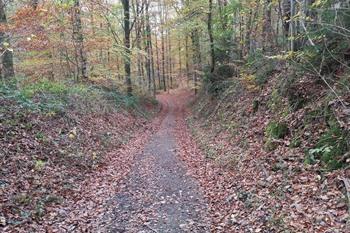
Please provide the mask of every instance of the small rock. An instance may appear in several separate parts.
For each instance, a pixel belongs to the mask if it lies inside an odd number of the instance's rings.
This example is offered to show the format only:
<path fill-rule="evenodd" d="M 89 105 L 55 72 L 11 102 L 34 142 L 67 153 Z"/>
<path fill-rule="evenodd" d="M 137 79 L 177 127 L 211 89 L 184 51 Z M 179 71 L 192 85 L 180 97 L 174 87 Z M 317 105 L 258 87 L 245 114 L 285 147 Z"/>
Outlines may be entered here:
<path fill-rule="evenodd" d="M 238 224 L 237 216 L 234 214 L 233 213 L 230 217 L 230 224 L 234 225 L 232 224 Z"/>
<path fill-rule="evenodd" d="M 188 224 L 180 224 L 179 226 L 182 230 L 187 231 L 185 230 L 189 230 L 189 228 Z"/>
<path fill-rule="evenodd" d="M 263 188 L 268 187 L 269 183 L 267 182 L 265 182 L 261 180 L 259 182 L 258 180 L 258 185 Z"/>
<path fill-rule="evenodd" d="M 0 226 L 4 226 L 2 227 L 6 226 L 6 218 L 2 216 L 0 216 Z"/>
<path fill-rule="evenodd" d="M 229 203 L 235 199 L 235 194 L 231 194 L 233 195 L 228 196 L 226 200 L 226 203 Z"/>
<path fill-rule="evenodd" d="M 321 215 L 319 215 L 315 217 L 315 221 L 318 223 L 319 223 L 323 221 L 323 216 Z"/>
<path fill-rule="evenodd" d="M 346 203 L 342 202 L 341 202 L 337 204 L 336 207 L 337 208 L 342 208 L 346 207 Z"/>

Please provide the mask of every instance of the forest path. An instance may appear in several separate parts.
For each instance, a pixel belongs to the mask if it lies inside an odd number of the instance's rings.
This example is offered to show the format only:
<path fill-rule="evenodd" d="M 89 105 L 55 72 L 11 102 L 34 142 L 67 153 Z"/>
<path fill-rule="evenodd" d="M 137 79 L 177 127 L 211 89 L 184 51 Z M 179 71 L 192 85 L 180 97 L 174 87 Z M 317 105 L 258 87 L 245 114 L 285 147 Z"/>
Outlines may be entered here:
<path fill-rule="evenodd" d="M 141 233 L 154 232 L 209 232 L 209 222 L 207 218 L 207 207 L 197 182 L 187 174 L 187 171 L 183 163 L 177 156 L 177 144 L 174 133 L 177 123 L 178 118 L 184 117 L 184 107 L 190 97 L 189 93 L 185 91 L 178 91 L 172 94 L 163 94 L 158 96 L 158 100 L 162 105 L 163 110 L 166 114 L 162 122 L 158 131 L 154 134 L 141 153 L 137 157 L 129 175 L 121 184 L 121 189 L 110 202 L 113 207 L 110 212 L 105 214 L 100 229 L 101 232 L 137 232 Z"/>

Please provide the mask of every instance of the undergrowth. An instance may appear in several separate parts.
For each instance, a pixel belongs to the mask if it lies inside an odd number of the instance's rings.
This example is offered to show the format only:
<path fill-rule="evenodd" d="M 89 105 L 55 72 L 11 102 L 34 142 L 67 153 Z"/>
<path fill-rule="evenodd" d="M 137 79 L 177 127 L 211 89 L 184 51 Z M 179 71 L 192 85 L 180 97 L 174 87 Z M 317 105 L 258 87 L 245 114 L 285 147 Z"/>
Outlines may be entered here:
<path fill-rule="evenodd" d="M 147 116 L 147 110 L 140 105 L 145 104 L 155 105 L 156 103 L 153 99 L 149 97 L 129 96 L 117 90 L 106 89 L 96 85 L 81 84 L 56 81 L 51 81 L 46 79 L 36 82 L 27 84 L 23 78 L 19 78 L 8 81 L 4 81 L 0 83 L 0 101 L 10 101 L 19 108 L 34 112 L 38 112 L 46 114 L 54 114 L 63 113 L 69 109 L 73 109 L 83 113 L 104 113 L 120 109 L 131 111 L 144 116 Z"/>
<path fill-rule="evenodd" d="M 337 111 L 342 113 L 339 102 L 339 97 L 335 96 L 333 91 L 312 74 L 308 74 L 298 66 L 293 65 L 294 63 L 289 59 L 295 59 L 295 55 L 276 56 L 268 57 L 258 50 L 247 57 L 244 65 L 236 66 L 230 64 L 218 65 L 217 70 L 212 74 L 206 73 L 204 79 L 204 88 L 198 103 L 205 101 L 197 107 L 197 116 L 205 118 L 206 125 L 210 125 L 215 121 L 223 129 L 234 135 L 237 130 L 231 131 L 225 126 L 235 124 L 237 129 L 244 128 L 244 132 L 250 135 L 248 123 L 254 125 L 253 117 L 261 117 L 261 121 L 266 123 L 261 132 L 264 149 L 269 152 L 273 152 L 281 146 L 287 146 L 291 149 L 299 149 L 306 152 L 303 158 L 306 164 L 320 164 L 323 168 L 331 170 L 341 168 L 347 165 L 349 160 L 349 145 L 350 137 L 349 130 L 340 125 L 335 115 Z M 336 85 L 336 90 L 343 100 L 349 99 L 346 75 L 347 70 L 343 70 L 338 79 L 334 77 L 330 85 Z M 332 106 L 328 103 L 339 103 Z M 228 94 L 227 90 L 233 90 Z M 209 98 L 205 95 L 209 94 Z"/>

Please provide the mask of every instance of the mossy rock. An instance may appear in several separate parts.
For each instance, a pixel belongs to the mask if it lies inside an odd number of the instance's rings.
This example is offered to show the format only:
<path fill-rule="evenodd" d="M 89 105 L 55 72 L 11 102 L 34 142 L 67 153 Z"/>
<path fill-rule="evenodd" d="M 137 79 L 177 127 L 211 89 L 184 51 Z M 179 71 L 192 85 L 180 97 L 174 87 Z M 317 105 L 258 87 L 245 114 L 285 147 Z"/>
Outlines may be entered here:
<path fill-rule="evenodd" d="M 265 133 L 268 138 L 278 139 L 282 139 L 288 134 L 289 128 L 288 130 L 288 126 L 286 123 L 282 122 L 271 121 L 267 126 L 265 130 Z"/>

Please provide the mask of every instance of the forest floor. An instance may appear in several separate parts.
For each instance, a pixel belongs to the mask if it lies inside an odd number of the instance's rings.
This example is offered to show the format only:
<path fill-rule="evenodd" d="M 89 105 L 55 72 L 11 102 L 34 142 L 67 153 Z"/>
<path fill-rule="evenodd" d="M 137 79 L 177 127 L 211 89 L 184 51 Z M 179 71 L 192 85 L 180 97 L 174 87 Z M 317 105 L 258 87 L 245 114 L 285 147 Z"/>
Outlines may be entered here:
<path fill-rule="evenodd" d="M 74 192 L 74 196 L 63 203 L 50 207 L 41 221 L 35 221 L 30 224 L 28 229 L 35 232 L 210 232 L 210 220 L 208 211 L 209 207 L 199 182 L 193 178 L 185 161 L 179 155 L 180 151 L 184 151 L 177 141 L 179 130 L 187 128 L 187 124 L 185 124 L 186 106 L 193 97 L 192 93 L 186 90 L 178 90 L 171 93 L 160 94 L 157 98 L 161 105 L 161 110 L 155 118 L 135 131 L 127 143 L 116 149 L 108 152 L 104 159 L 103 165 L 87 175 L 83 182 L 76 184 L 77 188 Z M 15 232 L 11 226 L 3 228 L 6 232 Z M 17 229 L 21 232 L 27 232 L 25 228 Z"/>
<path fill-rule="evenodd" d="M 64 203 L 58 203 L 47 208 L 47 214 L 42 219 L 30 222 L 21 229 L 8 225 L 3 228 L 3 232 L 124 232 L 146 233 L 163 232 L 313 232 L 345 232 L 346 204 L 339 204 L 334 196 L 340 196 L 340 192 L 333 184 L 339 172 L 331 175 L 335 179 L 330 179 L 326 194 L 318 190 L 321 186 L 315 181 L 310 184 L 303 181 L 317 179 L 317 174 L 312 172 L 300 172 L 290 178 L 281 175 L 281 169 L 267 169 L 264 173 L 272 173 L 268 178 L 261 178 L 256 166 L 262 166 L 252 158 L 247 159 L 254 164 L 242 169 L 229 169 L 208 158 L 196 138 L 188 120 L 191 115 L 186 107 L 195 97 L 189 90 L 176 90 L 169 93 L 160 94 L 157 98 L 161 105 L 161 112 L 152 120 L 138 125 L 127 143 L 108 152 L 101 165 L 88 174 L 84 180 L 75 184 L 75 188 Z M 289 179 L 297 180 L 289 186 L 296 192 L 286 193 L 282 198 L 274 195 L 275 186 L 283 182 L 289 182 Z M 236 151 L 227 143 L 223 148 L 223 154 Z M 292 213 L 290 219 L 286 217 L 279 221 L 275 220 L 283 217 L 286 210 Z M 201 136 L 208 136 L 209 132 L 201 131 Z M 310 231 L 297 231 L 296 229 L 313 229 Z M 229 140 L 235 145 L 238 140 Z M 294 193 L 298 198 L 297 202 L 294 197 Z M 206 142 L 211 145 L 216 142 Z M 287 163 L 286 167 L 293 166 Z M 315 218 L 318 222 L 312 223 Z M 331 216 L 332 212 L 337 218 Z M 311 196 L 310 186 L 313 191 Z"/>

